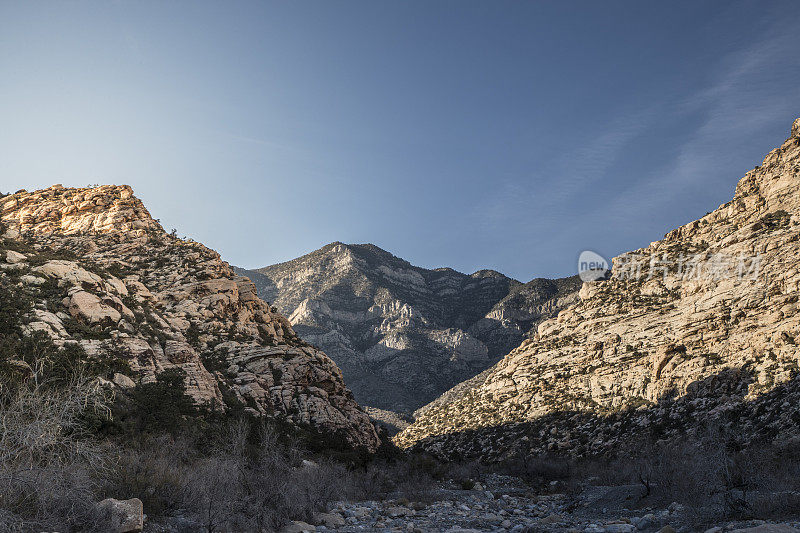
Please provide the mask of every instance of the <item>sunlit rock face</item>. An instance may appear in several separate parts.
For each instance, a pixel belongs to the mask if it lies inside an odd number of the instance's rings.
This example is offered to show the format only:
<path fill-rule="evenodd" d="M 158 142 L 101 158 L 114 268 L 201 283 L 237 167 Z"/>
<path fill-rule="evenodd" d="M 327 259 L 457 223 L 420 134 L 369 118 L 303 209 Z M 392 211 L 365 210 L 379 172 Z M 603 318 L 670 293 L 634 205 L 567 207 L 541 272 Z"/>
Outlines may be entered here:
<path fill-rule="evenodd" d="M 0 200 L 3 240 L 0 267 L 3 276 L 13 275 L 34 294 L 34 305 L 26 324 L 27 331 L 44 331 L 60 344 L 79 342 L 91 357 L 121 357 L 129 363 L 138 382 L 147 382 L 166 369 L 177 367 L 186 371 L 188 393 L 199 403 L 226 410 L 233 400 L 243 403 L 252 414 L 274 418 L 349 446 L 374 451 L 379 442 L 373 425 L 354 400 L 336 364 L 321 351 L 300 339 L 283 316 L 273 311 L 257 295 L 252 281 L 237 275 L 215 252 L 196 242 L 167 234 L 126 185 L 73 189 L 55 186 L 36 192 L 21 191 Z"/>
<path fill-rule="evenodd" d="M 800 360 L 796 339 L 800 333 L 798 307 L 800 235 L 800 119 L 794 122 L 789 139 L 768 154 L 762 164 L 741 177 L 732 200 L 705 216 L 675 230 L 645 248 L 615 257 L 612 279 L 583 284 L 578 302 L 538 326 L 537 332 L 485 374 L 423 410 L 417 421 L 396 438 L 403 447 L 416 445 L 438 453 L 465 452 L 497 458 L 521 450 L 562 449 L 586 453 L 606 447 L 612 437 L 601 437 L 577 426 L 559 433 L 554 427 L 522 438 L 515 424 L 529 423 L 552 413 L 571 411 L 606 414 L 632 408 L 646 409 L 666 397 L 692 395 L 692 407 L 702 413 L 707 400 L 695 397 L 727 369 L 741 371 L 747 382 L 742 393 L 750 399 L 792 379 Z M 643 431 L 651 427 L 652 420 L 636 419 Z M 714 401 L 728 397 L 725 392 L 710 393 Z M 674 418 L 692 419 L 698 416 L 673 414 Z M 786 407 L 773 410 L 776 416 L 787 413 Z"/>
<path fill-rule="evenodd" d="M 295 329 L 303 338 L 325 350 L 342 369 L 346 380 L 360 403 L 386 410 L 410 413 L 458 383 L 483 371 L 521 342 L 536 324 L 576 300 L 579 283 L 575 278 L 556 280 L 537 279 L 525 285 L 489 269 L 468 275 L 446 268 L 431 270 L 417 267 L 373 245 L 351 245 L 333 243 L 298 259 L 250 272 L 241 270 L 255 281 L 261 296 L 287 316 Z"/>

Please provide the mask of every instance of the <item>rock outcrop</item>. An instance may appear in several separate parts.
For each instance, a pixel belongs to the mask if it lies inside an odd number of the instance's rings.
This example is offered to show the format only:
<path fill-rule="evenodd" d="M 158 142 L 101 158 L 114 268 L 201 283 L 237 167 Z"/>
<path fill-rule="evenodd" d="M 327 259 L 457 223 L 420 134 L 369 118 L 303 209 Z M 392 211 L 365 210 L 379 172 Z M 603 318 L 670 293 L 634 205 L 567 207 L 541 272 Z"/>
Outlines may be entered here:
<path fill-rule="evenodd" d="M 379 440 L 369 419 L 352 398 L 334 361 L 299 338 L 287 320 L 258 298 L 252 281 L 235 274 L 216 252 L 196 242 L 167 234 L 126 185 L 78 189 L 56 186 L 36 192 L 21 191 L 0 199 L 0 218 L 4 264 L 0 264 L 4 282 L 13 283 L 30 295 L 34 306 L 26 313 L 24 331 L 44 331 L 58 344 L 79 343 L 92 358 L 117 357 L 129 364 L 134 382 L 149 382 L 166 369 L 179 368 L 185 372 L 187 392 L 198 403 L 225 410 L 231 402 L 242 404 L 253 414 L 273 418 L 352 447 L 375 451 Z M 120 374 L 116 381 L 130 385 L 131 379 Z"/>
<path fill-rule="evenodd" d="M 426 409 L 416 421 L 396 438 L 405 447 L 416 446 L 442 454 L 457 452 L 497 459 L 512 453 L 556 449 L 586 453 L 605 450 L 610 433 L 588 428 L 585 415 L 554 428 L 556 414 L 587 413 L 601 425 L 603 417 L 634 411 L 659 413 L 659 419 L 693 419 L 692 411 L 710 416 L 725 410 L 729 400 L 746 411 L 756 397 L 791 379 L 797 372 L 800 359 L 796 340 L 800 331 L 798 308 L 800 269 L 796 259 L 800 253 L 800 118 L 791 129 L 791 137 L 739 181 L 733 199 L 700 219 L 672 231 L 647 247 L 615 258 L 611 279 L 583 284 L 578 303 L 539 325 L 537 332 L 476 381 Z M 786 424 L 773 427 L 792 428 L 792 413 L 799 407 L 778 397 L 769 418 L 749 420 L 754 434 L 785 415 Z M 704 393 L 706 385 L 734 370 L 744 384 L 741 396 L 713 387 Z M 640 423 L 636 431 L 645 431 L 655 418 L 641 417 L 613 419 L 619 433 L 630 427 L 624 421 Z M 672 411 L 664 406 L 684 405 L 684 411 Z M 763 405 L 751 415 L 761 417 L 767 407 Z M 701 408 L 714 400 L 715 412 Z M 671 404 L 670 397 L 689 398 Z M 547 418 L 550 428 L 539 422 Z"/>
<path fill-rule="evenodd" d="M 341 368 L 348 384 L 359 402 L 376 408 L 409 414 L 454 385 L 486 369 L 523 340 L 535 324 L 576 300 L 580 284 L 576 277 L 559 280 L 537 279 L 525 285 L 489 269 L 467 275 L 445 268 L 430 270 L 417 267 L 373 245 L 349 245 L 336 242 L 295 260 L 252 271 L 239 271 L 254 280 L 261 296 L 288 317 L 293 326 L 303 338 L 325 350 Z"/>

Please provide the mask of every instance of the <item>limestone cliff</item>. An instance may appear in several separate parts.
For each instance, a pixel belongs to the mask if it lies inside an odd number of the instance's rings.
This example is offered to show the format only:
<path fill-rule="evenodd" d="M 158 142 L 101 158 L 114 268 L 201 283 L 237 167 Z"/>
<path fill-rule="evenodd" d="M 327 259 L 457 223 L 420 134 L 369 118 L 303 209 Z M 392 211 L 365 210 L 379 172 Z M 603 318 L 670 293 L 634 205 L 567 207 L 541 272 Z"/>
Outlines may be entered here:
<path fill-rule="evenodd" d="M 236 275 L 217 253 L 199 243 L 167 234 L 126 185 L 76 189 L 55 186 L 36 192 L 21 191 L 0 199 L 0 271 L 4 282 L 13 283 L 31 297 L 32 307 L 26 310 L 25 332 L 44 331 L 59 344 L 79 342 L 90 357 L 121 356 L 130 365 L 135 382 L 117 375 L 121 387 L 154 380 L 157 374 L 175 366 L 186 371 L 188 392 L 196 402 L 223 409 L 233 400 L 243 403 L 251 413 L 274 418 L 353 447 L 374 451 L 378 444 L 375 429 L 344 384 L 340 370 L 324 353 L 299 339 L 288 321 L 258 298 L 252 281 Z"/>
<path fill-rule="evenodd" d="M 563 449 L 587 453 L 605 448 L 608 435 L 601 438 L 585 415 L 574 419 L 572 425 L 554 421 L 557 413 L 588 413 L 599 420 L 609 415 L 619 434 L 631 422 L 641 432 L 654 420 L 648 413 L 658 412 L 660 417 L 689 420 L 725 412 L 728 398 L 743 413 L 745 403 L 789 380 L 797 373 L 800 357 L 796 340 L 800 331 L 798 308 L 800 237 L 800 118 L 793 125 L 790 138 L 740 180 L 732 200 L 698 220 L 674 230 L 647 247 L 615 258 L 612 279 L 583 284 L 578 303 L 539 325 L 536 336 L 524 342 L 479 379 L 425 410 L 417 421 L 396 438 L 402 446 L 416 445 L 443 455 L 455 451 L 492 458 L 527 450 Z M 798 408 L 776 396 L 775 420 L 785 415 L 789 427 L 794 427 L 790 411 Z M 747 385 L 718 386 L 719 376 L 739 376 Z M 677 396 L 688 410 L 666 411 L 662 404 Z"/>

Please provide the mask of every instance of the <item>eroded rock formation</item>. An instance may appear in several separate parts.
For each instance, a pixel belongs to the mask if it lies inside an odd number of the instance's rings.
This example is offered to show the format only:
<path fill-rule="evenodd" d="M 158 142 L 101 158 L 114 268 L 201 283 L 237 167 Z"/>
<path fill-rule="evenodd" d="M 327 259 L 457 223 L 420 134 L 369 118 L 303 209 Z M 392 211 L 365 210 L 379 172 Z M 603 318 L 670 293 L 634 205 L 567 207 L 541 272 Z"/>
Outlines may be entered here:
<path fill-rule="evenodd" d="M 80 342 L 90 357 L 120 357 L 129 363 L 135 381 L 119 375 L 119 383 L 149 382 L 165 369 L 178 367 L 187 373 L 187 392 L 196 402 L 223 409 L 232 400 L 244 403 L 253 414 L 272 417 L 352 446 L 374 452 L 379 440 L 368 417 L 356 404 L 335 363 L 322 352 L 298 338 L 288 321 L 257 297 L 253 282 L 235 274 L 216 252 L 199 243 L 167 234 L 126 185 L 78 189 L 56 186 L 36 192 L 21 191 L 0 199 L 0 220 L 2 227 L 1 275 L 33 295 L 33 306 L 25 321 L 25 332 L 44 331 L 59 344 Z"/>

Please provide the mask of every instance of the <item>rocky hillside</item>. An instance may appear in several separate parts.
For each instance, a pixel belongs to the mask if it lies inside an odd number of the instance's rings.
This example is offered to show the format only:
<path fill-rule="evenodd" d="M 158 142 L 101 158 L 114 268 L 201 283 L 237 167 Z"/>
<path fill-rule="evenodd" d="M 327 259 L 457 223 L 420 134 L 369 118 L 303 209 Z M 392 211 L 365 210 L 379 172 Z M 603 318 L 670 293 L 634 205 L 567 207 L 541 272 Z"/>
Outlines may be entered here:
<path fill-rule="evenodd" d="M 535 280 L 525 285 L 489 269 L 467 275 L 445 268 L 430 270 L 417 267 L 373 245 L 348 245 L 336 242 L 295 260 L 253 271 L 239 271 L 253 279 L 262 298 L 271 302 L 279 312 L 284 313 L 303 338 L 325 350 L 340 367 L 357 400 L 363 404 L 386 410 L 408 413 L 430 401 L 457 383 L 486 369 L 519 343 L 537 322 L 576 300 L 580 284 L 573 278 L 558 280 Z"/>
<path fill-rule="evenodd" d="M 375 429 L 344 384 L 340 370 L 328 356 L 299 339 L 287 320 L 258 299 L 253 282 L 236 275 L 217 253 L 196 242 L 165 233 L 127 186 L 74 189 L 55 186 L 36 192 L 21 191 L 0 199 L 0 283 L 18 305 L 25 333 L 43 332 L 60 345 L 80 344 L 90 359 L 119 362 L 130 371 L 113 374 L 113 381 L 121 392 L 138 384 L 150 382 L 167 369 L 181 369 L 185 374 L 187 392 L 197 404 L 223 410 L 242 405 L 253 414 L 270 417 L 341 444 L 374 452 L 378 445 Z"/>
<path fill-rule="evenodd" d="M 510 454 L 555 449 L 589 454 L 602 451 L 615 439 L 643 432 L 665 438 L 673 428 L 709 418 L 741 431 L 751 438 L 788 438 L 799 433 L 798 403 L 786 400 L 796 396 L 799 353 L 800 316 L 798 309 L 800 234 L 800 118 L 792 126 L 790 138 L 739 181 L 733 199 L 702 218 L 677 229 L 647 247 L 614 258 L 611 279 L 583 284 L 578 303 L 539 325 L 535 337 L 525 341 L 475 383 L 449 395 L 447 399 L 427 409 L 417 421 L 396 438 L 401 445 L 421 447 L 445 455 L 454 453 L 498 459 Z M 760 396 L 782 384 L 781 392 Z"/>

